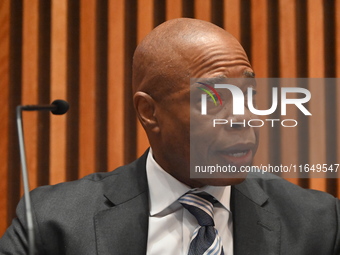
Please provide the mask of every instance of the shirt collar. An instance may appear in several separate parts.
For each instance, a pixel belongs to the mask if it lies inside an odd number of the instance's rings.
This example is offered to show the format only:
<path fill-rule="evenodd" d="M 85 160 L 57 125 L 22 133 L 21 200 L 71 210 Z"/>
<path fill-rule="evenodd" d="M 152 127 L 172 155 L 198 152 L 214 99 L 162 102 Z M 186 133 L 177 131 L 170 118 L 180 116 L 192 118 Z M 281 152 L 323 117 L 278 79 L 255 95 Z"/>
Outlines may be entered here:
<path fill-rule="evenodd" d="M 205 186 L 201 188 L 192 189 L 188 186 L 182 183 L 176 179 L 164 170 L 162 168 L 154 159 L 152 155 L 152 149 L 150 148 L 147 159 L 146 166 L 148 184 L 149 186 L 150 216 L 153 216 L 162 212 L 170 206 L 177 202 L 180 209 L 181 205 L 177 201 L 179 197 L 192 190 L 199 191 L 203 191 L 211 195 L 222 204 L 222 206 L 230 212 L 230 194 L 231 190 L 230 186 Z"/>

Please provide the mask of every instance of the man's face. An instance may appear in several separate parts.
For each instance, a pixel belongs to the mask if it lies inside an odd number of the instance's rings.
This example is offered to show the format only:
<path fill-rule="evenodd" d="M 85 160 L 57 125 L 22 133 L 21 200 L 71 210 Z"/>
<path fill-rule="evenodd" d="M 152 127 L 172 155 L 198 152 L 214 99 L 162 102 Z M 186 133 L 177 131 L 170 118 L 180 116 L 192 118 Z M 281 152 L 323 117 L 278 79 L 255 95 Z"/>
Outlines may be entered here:
<path fill-rule="evenodd" d="M 227 183 L 234 184 L 241 181 L 246 177 L 245 173 L 240 172 L 241 166 L 251 166 L 257 147 L 257 129 L 248 126 L 248 121 L 256 117 L 247 108 L 247 100 L 245 100 L 245 115 L 233 115 L 233 105 L 234 99 L 230 90 L 225 88 L 218 88 L 214 89 L 214 84 L 231 84 L 238 87 L 247 99 L 248 88 L 256 89 L 255 79 L 249 78 L 241 78 L 227 79 L 222 76 L 211 78 L 193 80 L 191 84 L 190 130 L 190 167 L 192 176 L 196 178 L 219 178 L 211 182 L 216 185 L 220 182 L 223 184 Z M 202 102 L 202 94 L 207 96 L 206 103 L 206 114 L 201 114 Z M 221 171 L 215 173 L 216 167 L 230 170 L 225 172 Z M 247 71 L 245 74 L 250 76 Z M 253 104 L 255 104 L 254 99 L 253 95 Z M 204 182 L 210 181 L 206 179 Z"/>
<path fill-rule="evenodd" d="M 245 106 L 245 115 L 239 116 L 232 114 L 232 100 L 230 90 L 219 90 L 223 104 L 217 107 L 211 107 L 208 102 L 208 114 L 202 117 L 200 101 L 190 103 L 190 89 L 199 92 L 198 88 L 203 84 L 195 83 L 189 86 L 189 80 L 187 84 L 181 84 L 171 93 L 158 102 L 157 114 L 160 125 L 160 153 L 155 152 L 156 159 L 165 170 L 182 182 L 193 187 L 208 185 L 230 185 L 240 183 L 246 175 L 221 176 L 217 178 L 210 178 L 190 179 L 190 154 L 195 163 L 203 165 L 232 165 L 238 168 L 243 165 L 251 165 L 258 143 L 258 132 L 255 128 L 225 125 L 212 126 L 212 119 L 225 119 L 240 122 L 244 119 L 248 120 L 254 117 Z M 247 58 L 242 48 L 236 40 L 227 39 L 222 36 L 205 42 L 204 44 L 190 50 L 192 52 L 186 52 L 186 58 L 192 78 L 198 78 L 209 83 L 213 86 L 214 81 L 219 81 L 223 78 L 239 78 L 235 84 L 246 94 L 247 87 L 255 87 L 252 77 L 253 73 Z"/>

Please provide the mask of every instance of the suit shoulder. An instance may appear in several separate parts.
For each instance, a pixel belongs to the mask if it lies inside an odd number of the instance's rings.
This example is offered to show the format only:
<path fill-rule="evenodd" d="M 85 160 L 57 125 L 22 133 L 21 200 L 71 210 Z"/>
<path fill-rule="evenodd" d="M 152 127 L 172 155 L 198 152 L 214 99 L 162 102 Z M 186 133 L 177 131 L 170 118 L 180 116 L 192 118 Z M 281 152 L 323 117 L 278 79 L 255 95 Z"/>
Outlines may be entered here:
<path fill-rule="evenodd" d="M 110 186 L 114 189 L 117 177 L 124 171 L 125 171 L 127 166 L 117 168 L 115 171 L 107 172 L 94 173 L 74 181 L 65 182 L 53 185 L 41 186 L 30 192 L 32 203 L 37 213 L 40 211 L 53 210 L 57 208 L 72 208 L 76 205 L 83 204 L 96 206 L 95 205 L 104 201 L 105 199 L 103 195 L 105 189 Z M 78 207 L 82 209 L 82 206 Z"/>
<path fill-rule="evenodd" d="M 339 200 L 330 194 L 325 192 L 311 189 L 306 189 L 299 186 L 277 176 L 270 174 L 265 174 L 260 178 L 253 178 L 268 195 L 270 199 L 275 200 L 275 199 L 283 201 L 284 200 L 288 201 L 291 203 L 296 203 L 302 205 L 309 205 L 314 207 L 317 205 L 321 206 L 328 205 L 334 205 L 334 203 L 339 203 Z"/>
<path fill-rule="evenodd" d="M 94 173 L 77 180 L 59 183 L 60 184 L 42 186 L 35 189 L 31 192 L 31 195 L 34 196 L 46 195 L 50 196 L 54 194 L 72 192 L 82 191 L 86 192 L 88 188 L 99 186 L 100 186 L 102 181 L 105 179 L 110 178 L 115 179 L 115 176 L 119 174 L 118 172 L 112 171 L 113 172 Z"/>

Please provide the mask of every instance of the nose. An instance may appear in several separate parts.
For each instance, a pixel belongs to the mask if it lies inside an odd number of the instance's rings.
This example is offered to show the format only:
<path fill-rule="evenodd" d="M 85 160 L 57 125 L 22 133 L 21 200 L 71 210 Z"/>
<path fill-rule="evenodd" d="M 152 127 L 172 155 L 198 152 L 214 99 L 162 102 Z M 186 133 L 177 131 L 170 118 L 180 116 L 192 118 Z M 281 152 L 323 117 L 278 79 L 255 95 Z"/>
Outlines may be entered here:
<path fill-rule="evenodd" d="M 239 129 L 243 128 L 247 126 L 247 124 L 245 120 L 246 119 L 244 119 L 240 121 L 234 118 L 230 118 L 229 123 L 230 123 L 230 127 L 234 129 Z"/>

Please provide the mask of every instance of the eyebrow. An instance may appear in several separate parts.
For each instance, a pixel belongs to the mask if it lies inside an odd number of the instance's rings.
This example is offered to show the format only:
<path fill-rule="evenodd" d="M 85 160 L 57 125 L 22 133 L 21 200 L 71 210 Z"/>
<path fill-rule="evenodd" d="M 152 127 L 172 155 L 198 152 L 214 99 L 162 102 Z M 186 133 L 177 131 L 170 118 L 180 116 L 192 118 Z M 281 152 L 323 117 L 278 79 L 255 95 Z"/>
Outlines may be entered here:
<path fill-rule="evenodd" d="M 247 78 L 255 78 L 255 73 L 251 71 L 245 70 L 247 71 L 244 71 L 243 75 Z"/>
<path fill-rule="evenodd" d="M 223 75 L 219 75 L 219 76 L 207 78 L 199 79 L 199 82 L 197 83 L 205 83 L 209 85 L 213 85 L 225 82 L 227 78 L 227 76 Z M 255 73 L 247 70 L 243 72 L 243 74 L 245 77 L 246 78 L 255 78 Z"/>
<path fill-rule="evenodd" d="M 219 84 L 219 83 L 223 82 L 228 78 L 224 75 L 222 75 L 218 76 L 209 78 L 205 78 L 201 80 L 200 81 L 200 82 L 205 83 L 207 83 L 209 85 Z"/>

